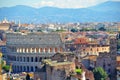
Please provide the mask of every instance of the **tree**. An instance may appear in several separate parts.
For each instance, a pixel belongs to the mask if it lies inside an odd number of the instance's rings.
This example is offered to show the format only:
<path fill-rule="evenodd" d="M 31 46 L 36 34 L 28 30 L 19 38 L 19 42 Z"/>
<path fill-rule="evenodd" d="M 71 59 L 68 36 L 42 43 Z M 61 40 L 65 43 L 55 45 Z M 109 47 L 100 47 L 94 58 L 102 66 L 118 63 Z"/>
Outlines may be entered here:
<path fill-rule="evenodd" d="M 40 29 L 36 31 L 41 32 L 43 31 Z"/>
<path fill-rule="evenodd" d="M 77 69 L 74 71 L 78 74 L 82 74 L 82 69 Z"/>
<path fill-rule="evenodd" d="M 71 32 L 78 32 L 78 30 L 74 28 L 73 29 L 72 27 Z"/>
<path fill-rule="evenodd" d="M 107 31 L 106 30 L 104 27 L 101 27 L 97 30 L 103 31 Z"/>
<path fill-rule="evenodd" d="M 108 76 L 106 72 L 105 72 L 103 68 L 99 67 L 98 67 L 93 70 L 93 71 L 95 79 L 96 80 L 106 80 Z"/>
<path fill-rule="evenodd" d="M 26 76 L 26 80 L 30 80 L 30 75 L 28 73 Z"/>
<path fill-rule="evenodd" d="M 6 65 L 2 66 L 2 68 L 3 69 L 7 72 L 9 71 L 10 67 L 9 65 Z"/>

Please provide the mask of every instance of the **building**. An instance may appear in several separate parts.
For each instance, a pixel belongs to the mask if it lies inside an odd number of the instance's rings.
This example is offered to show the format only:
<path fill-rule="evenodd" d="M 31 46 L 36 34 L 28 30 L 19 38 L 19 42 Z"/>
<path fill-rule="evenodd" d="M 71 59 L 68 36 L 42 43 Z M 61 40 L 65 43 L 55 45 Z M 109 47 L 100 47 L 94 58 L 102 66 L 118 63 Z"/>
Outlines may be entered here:
<path fill-rule="evenodd" d="M 64 52 L 60 53 L 57 53 L 50 58 L 52 59 L 47 59 L 43 60 L 43 65 L 45 65 L 41 68 L 37 68 L 39 69 L 35 72 L 34 77 L 35 80 L 94 80 L 94 76 L 92 72 L 86 69 L 83 64 L 79 63 L 77 59 L 75 59 L 75 54 L 70 52 Z M 77 69 L 81 70 L 81 73 L 77 73 L 76 71 Z"/>
<path fill-rule="evenodd" d="M 6 43 L 6 47 L 7 51 L 5 55 L 7 63 L 8 64 L 12 63 L 13 72 L 23 72 L 23 71 L 27 72 L 31 72 L 36 70 L 41 64 L 42 59 L 48 59 L 52 56 L 57 52 L 62 52 L 64 49 L 64 44 L 62 42 L 60 35 L 56 33 L 23 33 L 17 32 L 15 33 L 11 32 L 7 32 L 6 35 L 7 40 Z"/>
<path fill-rule="evenodd" d="M 69 74 L 75 71 L 75 64 L 76 63 L 67 61 L 63 62 L 57 62 L 51 61 L 53 62 L 48 63 L 48 65 L 46 69 L 47 77 L 46 75 L 47 79 L 48 80 L 65 80 L 71 75 Z"/>
<path fill-rule="evenodd" d="M 10 24 L 6 18 L 3 18 L 5 19 L 1 21 L 0 26 L 0 30 L 1 30 L 5 31 L 9 29 L 10 25 Z"/>
<path fill-rule="evenodd" d="M 67 52 L 63 52 L 61 53 L 57 53 L 50 58 L 52 59 L 46 59 L 42 61 L 42 62 L 44 66 L 41 68 L 39 67 L 36 72 L 35 71 L 34 78 L 36 80 L 40 80 L 38 79 L 43 80 L 65 80 L 70 77 L 70 74 L 75 71 L 75 62 L 74 61 L 75 57 L 73 53 Z"/>
<path fill-rule="evenodd" d="M 101 54 L 97 57 L 96 66 L 97 67 L 101 67 L 106 71 L 108 75 L 112 75 L 112 70 L 115 68 L 112 66 L 112 62 L 111 64 L 112 60 L 110 54 L 111 53 L 99 53 Z"/>
<path fill-rule="evenodd" d="M 117 55 L 116 60 L 116 68 L 117 72 L 116 70 L 117 73 L 116 78 L 118 79 L 116 80 L 120 80 L 120 55 Z"/>

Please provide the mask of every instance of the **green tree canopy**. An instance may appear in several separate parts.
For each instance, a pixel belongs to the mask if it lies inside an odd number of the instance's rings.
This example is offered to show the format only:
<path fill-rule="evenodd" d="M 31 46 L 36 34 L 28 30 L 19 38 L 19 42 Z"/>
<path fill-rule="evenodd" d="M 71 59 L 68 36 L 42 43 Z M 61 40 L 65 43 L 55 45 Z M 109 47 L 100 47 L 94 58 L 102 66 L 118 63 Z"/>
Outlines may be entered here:
<path fill-rule="evenodd" d="M 82 74 L 82 69 L 77 69 L 74 71 L 78 74 Z"/>
<path fill-rule="evenodd" d="M 6 65 L 2 66 L 2 68 L 3 69 L 7 72 L 9 71 L 10 67 L 9 65 Z"/>
<path fill-rule="evenodd" d="M 96 80 L 106 80 L 106 79 L 108 76 L 106 72 L 105 72 L 103 68 L 99 67 L 98 67 L 93 70 L 93 71 L 95 79 Z"/>
<path fill-rule="evenodd" d="M 106 30 L 104 27 L 101 27 L 97 30 L 103 31 L 107 31 Z"/>
<path fill-rule="evenodd" d="M 73 29 L 72 27 L 71 32 L 78 32 L 78 30 L 74 28 Z"/>

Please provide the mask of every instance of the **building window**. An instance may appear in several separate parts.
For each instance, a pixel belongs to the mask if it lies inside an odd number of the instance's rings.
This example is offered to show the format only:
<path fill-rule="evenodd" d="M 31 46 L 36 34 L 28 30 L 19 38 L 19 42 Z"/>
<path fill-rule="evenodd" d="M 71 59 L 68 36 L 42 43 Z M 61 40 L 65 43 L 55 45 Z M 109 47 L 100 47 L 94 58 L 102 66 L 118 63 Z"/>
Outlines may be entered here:
<path fill-rule="evenodd" d="M 22 71 L 22 66 L 20 66 L 20 71 Z"/>
<path fill-rule="evenodd" d="M 40 52 L 43 52 L 43 50 L 44 49 L 40 48 Z"/>
<path fill-rule="evenodd" d="M 27 71 L 29 71 L 29 66 L 27 66 Z"/>
<path fill-rule="evenodd" d="M 43 61 L 42 60 L 41 56 L 39 59 L 39 62 Z"/>
<path fill-rule="evenodd" d="M 16 71 L 16 64 L 14 67 L 14 71 Z"/>
<path fill-rule="evenodd" d="M 109 74 L 111 71 L 109 68 L 108 70 Z"/>
<path fill-rule="evenodd" d="M 26 71 L 26 67 L 24 65 L 24 71 Z"/>
<path fill-rule="evenodd" d="M 32 48 L 28 48 L 28 52 L 30 52 L 30 49 Z"/>
<path fill-rule="evenodd" d="M 17 66 L 17 71 L 19 71 L 19 66 Z"/>
<path fill-rule="evenodd" d="M 29 57 L 27 57 L 27 62 L 29 62 Z"/>
<path fill-rule="evenodd" d="M 50 52 L 52 52 L 52 48 L 50 48 Z"/>
<path fill-rule="evenodd" d="M 31 65 L 31 71 L 33 71 L 33 67 Z"/>
<path fill-rule="evenodd" d="M 27 49 L 25 47 L 23 51 L 25 52 L 23 53 L 27 53 Z"/>
<path fill-rule="evenodd" d="M 36 56 L 35 58 L 35 62 L 38 62 L 38 58 Z"/>
<path fill-rule="evenodd" d="M 91 50 L 92 52 L 92 47 Z"/>
<path fill-rule="evenodd" d="M 35 67 L 35 71 L 37 71 L 38 67 L 36 65 Z"/>
<path fill-rule="evenodd" d="M 25 61 L 25 56 L 24 58 L 24 63 Z"/>
<path fill-rule="evenodd" d="M 59 49 L 55 48 L 55 52 L 58 52 L 58 50 Z"/>
<path fill-rule="evenodd" d="M 106 66 L 104 62 L 103 65 L 104 70 Z"/>
<path fill-rule="evenodd" d="M 19 61 L 19 57 L 17 57 L 17 61 Z"/>
<path fill-rule="evenodd" d="M 48 48 L 45 48 L 45 52 L 48 52 Z"/>
<path fill-rule="evenodd" d="M 16 56 L 14 56 L 14 61 L 16 61 Z"/>
<path fill-rule="evenodd" d="M 31 57 L 31 62 L 33 62 L 33 57 Z"/>
<path fill-rule="evenodd" d="M 111 64 L 108 64 L 108 66 L 111 66 Z"/>
<path fill-rule="evenodd" d="M 22 57 L 20 57 L 20 61 L 22 61 Z"/>

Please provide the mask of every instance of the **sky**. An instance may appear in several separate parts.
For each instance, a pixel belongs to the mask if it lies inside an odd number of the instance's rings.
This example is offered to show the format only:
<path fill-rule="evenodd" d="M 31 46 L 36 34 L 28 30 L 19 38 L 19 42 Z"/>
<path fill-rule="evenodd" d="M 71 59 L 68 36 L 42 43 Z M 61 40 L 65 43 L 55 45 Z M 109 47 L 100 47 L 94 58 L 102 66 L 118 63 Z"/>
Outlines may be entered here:
<path fill-rule="evenodd" d="M 25 5 L 37 8 L 47 6 L 57 7 L 62 8 L 83 8 L 96 5 L 107 1 L 120 1 L 120 0 L 0 0 L 0 7 L 9 7 L 19 5 Z"/>

